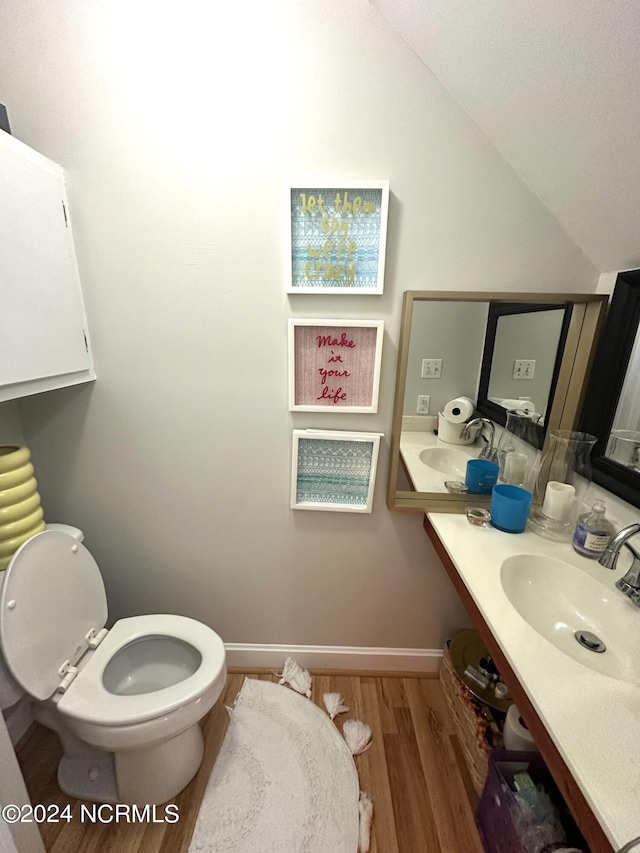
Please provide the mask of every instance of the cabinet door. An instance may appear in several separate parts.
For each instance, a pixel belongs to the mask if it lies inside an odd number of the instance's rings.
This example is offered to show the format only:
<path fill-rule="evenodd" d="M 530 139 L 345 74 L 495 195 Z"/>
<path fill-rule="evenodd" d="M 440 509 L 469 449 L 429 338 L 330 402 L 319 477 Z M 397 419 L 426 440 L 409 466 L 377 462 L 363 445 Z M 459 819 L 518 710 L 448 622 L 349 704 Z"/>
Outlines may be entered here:
<path fill-rule="evenodd" d="M 72 238 L 62 169 L 4 132 L 0 131 L 0 401 L 95 378 L 85 314 Z"/>

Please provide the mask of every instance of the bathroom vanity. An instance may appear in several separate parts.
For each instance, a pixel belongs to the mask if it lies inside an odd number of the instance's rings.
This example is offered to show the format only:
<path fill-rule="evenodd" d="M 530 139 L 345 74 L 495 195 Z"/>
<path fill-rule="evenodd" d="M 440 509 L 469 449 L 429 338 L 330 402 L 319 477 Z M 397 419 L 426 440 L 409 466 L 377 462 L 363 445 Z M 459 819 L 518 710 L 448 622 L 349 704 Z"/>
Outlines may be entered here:
<path fill-rule="evenodd" d="M 637 735 L 640 706 L 640 610 L 615 588 L 615 581 L 628 569 L 628 556 L 621 554 L 620 567 L 613 572 L 575 553 L 569 543 L 550 542 L 530 531 L 510 536 L 490 527 L 471 526 L 463 514 L 431 513 L 424 517 L 424 528 L 495 662 L 563 795 L 593 853 L 612 853 L 640 834 L 640 819 L 637 804 L 640 799 L 640 746 Z M 582 646 L 573 634 L 581 629 L 595 633 L 607 647 L 602 654 Z"/>

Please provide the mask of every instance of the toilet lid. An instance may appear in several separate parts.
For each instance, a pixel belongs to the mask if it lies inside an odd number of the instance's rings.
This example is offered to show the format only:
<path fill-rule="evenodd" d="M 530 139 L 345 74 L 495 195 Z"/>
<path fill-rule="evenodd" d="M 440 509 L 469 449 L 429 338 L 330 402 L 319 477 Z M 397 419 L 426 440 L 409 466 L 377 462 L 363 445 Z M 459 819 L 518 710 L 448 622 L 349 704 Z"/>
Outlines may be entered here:
<path fill-rule="evenodd" d="M 104 626 L 107 618 L 107 604 L 105 590 L 98 566 L 88 550 L 67 533 L 45 530 L 25 542 L 14 555 L 6 571 L 0 595 L 0 644 L 4 658 L 15 679 L 33 697 L 44 700 L 52 696 L 61 680 L 58 670 L 66 660 L 75 661 L 86 646 L 85 637 L 91 629 L 98 631 Z"/>

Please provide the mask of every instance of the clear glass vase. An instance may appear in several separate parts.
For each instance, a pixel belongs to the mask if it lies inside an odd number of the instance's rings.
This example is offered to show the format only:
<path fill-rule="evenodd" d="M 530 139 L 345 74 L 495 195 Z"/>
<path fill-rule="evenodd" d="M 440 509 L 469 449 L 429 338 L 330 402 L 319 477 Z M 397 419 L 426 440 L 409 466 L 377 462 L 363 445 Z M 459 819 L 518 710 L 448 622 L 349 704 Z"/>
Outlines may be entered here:
<path fill-rule="evenodd" d="M 591 464 L 591 452 L 597 440 L 595 436 L 582 432 L 560 430 L 549 433 L 549 445 L 543 454 L 534 492 L 534 503 L 538 505 L 531 514 L 529 525 L 534 531 L 547 538 L 564 541 L 571 539 L 579 515 L 583 508 L 584 497 L 591 482 L 592 471 Z"/>
<path fill-rule="evenodd" d="M 496 453 L 499 468 L 498 483 L 520 486 L 533 493 L 538 467 L 540 453 L 537 447 L 537 422 L 531 415 L 519 410 L 508 410 L 507 415 L 507 421 L 498 441 Z"/>
<path fill-rule="evenodd" d="M 605 455 L 613 461 L 630 468 L 636 471 L 640 471 L 640 431 L 613 429 L 610 434 L 607 449 Z"/>

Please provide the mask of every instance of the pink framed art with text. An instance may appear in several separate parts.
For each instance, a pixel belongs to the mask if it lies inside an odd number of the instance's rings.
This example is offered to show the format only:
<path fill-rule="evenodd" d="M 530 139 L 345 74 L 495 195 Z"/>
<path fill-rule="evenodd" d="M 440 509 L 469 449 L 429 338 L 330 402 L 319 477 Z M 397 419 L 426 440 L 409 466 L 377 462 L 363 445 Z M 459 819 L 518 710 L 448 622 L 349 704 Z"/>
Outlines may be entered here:
<path fill-rule="evenodd" d="M 331 411 L 373 413 L 377 412 L 384 322 L 376 320 L 289 319 L 289 410 L 294 411 Z"/>

